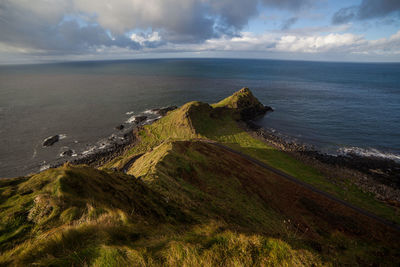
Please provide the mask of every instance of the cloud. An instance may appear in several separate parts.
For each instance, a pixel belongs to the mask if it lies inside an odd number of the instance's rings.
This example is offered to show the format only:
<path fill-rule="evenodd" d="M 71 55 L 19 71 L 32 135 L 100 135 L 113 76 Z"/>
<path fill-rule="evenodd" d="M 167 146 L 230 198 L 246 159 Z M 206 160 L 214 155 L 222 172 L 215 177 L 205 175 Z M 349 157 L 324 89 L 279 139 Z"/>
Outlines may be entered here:
<path fill-rule="evenodd" d="M 37 0 L 33 2 L 28 0 L 3 0 L 0 4 L 0 41 L 3 45 L 16 46 L 33 51 L 40 51 L 51 54 L 85 53 L 97 47 L 110 47 L 115 46 L 134 50 L 146 47 L 154 47 L 166 43 L 200 43 L 210 39 L 225 35 L 236 36 L 248 22 L 250 18 L 256 16 L 260 5 L 281 9 L 296 10 L 311 3 L 310 0 L 281 0 L 217 0 L 74 0 Z M 128 34 L 132 32 L 141 32 L 146 35 L 149 32 L 157 32 L 160 40 L 156 41 L 137 41 Z"/>
<path fill-rule="evenodd" d="M 130 38 L 133 42 L 138 43 L 143 47 L 154 48 L 158 47 L 166 43 L 164 42 L 163 42 L 159 33 L 157 32 L 152 32 L 147 34 L 143 33 L 132 33 L 130 37 Z"/>
<path fill-rule="evenodd" d="M 49 5 L 47 1 L 41 0 L 36 1 L 34 5 L 25 0 L 17 0 L 9 1 L 5 0 L 0 6 L 0 31 L 1 29 L 0 41 L 3 45 L 14 46 L 40 53 L 53 54 L 59 54 L 80 53 L 87 52 L 94 47 L 102 45 L 105 46 L 113 46 L 128 47 L 132 49 L 137 49 L 141 46 L 123 35 L 111 36 L 105 29 L 94 23 L 79 24 L 77 20 L 65 19 L 67 14 L 72 11 L 72 5 L 67 1 L 55 0 L 55 5 Z"/>
<path fill-rule="evenodd" d="M 35 0 L 34 4 L 28 0 L 1 0 L 0 5 L 0 60 L 11 55 L 31 55 L 42 58 L 46 56 L 57 58 L 77 58 L 84 54 L 88 57 L 137 55 L 141 53 L 149 53 L 219 51 L 257 51 L 261 53 L 300 53 L 305 54 L 332 53 L 398 54 L 399 38 L 394 35 L 389 38 L 369 41 L 362 36 L 346 33 L 348 26 L 340 23 L 356 19 L 364 19 L 399 12 L 399 1 L 381 1 L 363 0 L 361 4 L 340 10 L 335 14 L 334 23 L 342 25 L 317 26 L 291 29 L 306 8 L 311 7 L 316 0 L 134 0 Z M 284 14 L 289 14 L 287 19 L 282 22 L 281 29 L 261 34 L 256 34 L 244 31 L 250 19 L 258 16 L 260 7 L 270 10 L 278 9 L 285 10 Z"/>
<path fill-rule="evenodd" d="M 396 0 L 363 0 L 360 6 L 359 10 L 358 15 L 360 19 L 367 19 L 371 18 L 382 17 L 390 14 L 397 13 L 397 15 L 399 15 L 400 9 L 400 1 Z"/>
<path fill-rule="evenodd" d="M 342 8 L 335 13 L 332 18 L 332 23 L 335 24 L 341 24 L 346 23 L 356 18 L 359 7 L 357 6 L 352 6 L 350 7 Z"/>
<path fill-rule="evenodd" d="M 290 52 L 313 53 L 333 52 L 338 51 L 350 51 L 354 48 L 366 42 L 361 36 L 347 33 L 343 34 L 332 33 L 324 36 L 295 36 L 291 35 L 283 36 L 276 41 L 275 50 L 280 51 Z"/>
<path fill-rule="evenodd" d="M 292 10 L 297 10 L 301 8 L 313 5 L 313 3 L 316 1 L 310 0 L 262 0 L 263 3 L 267 6 L 275 7 L 276 8 Z"/>
<path fill-rule="evenodd" d="M 185 42 L 190 43 L 199 42 L 225 34 L 234 35 L 246 25 L 249 19 L 257 15 L 259 5 L 282 9 L 295 10 L 311 3 L 311 0 L 208 0 L 115 0 L 106 2 L 101 0 L 75 0 L 74 5 L 77 9 L 83 12 L 96 14 L 96 19 L 101 26 L 108 29 L 112 32 L 121 34 L 132 29 L 146 29 L 150 28 L 159 32 L 163 39 L 169 42 Z"/>
<path fill-rule="evenodd" d="M 338 51 L 350 51 L 354 48 L 366 43 L 366 41 L 362 36 L 345 33 L 344 34 L 334 33 L 326 35 L 314 35 L 308 36 L 288 34 L 288 35 L 269 34 L 255 35 L 251 33 L 244 33 L 241 37 L 237 37 L 230 40 L 224 40 L 230 45 L 223 45 L 223 43 L 217 41 L 211 42 L 220 46 L 213 49 L 251 50 L 275 52 L 304 53 L 322 53 Z"/>
<path fill-rule="evenodd" d="M 214 22 L 212 17 L 206 16 L 208 8 L 204 1 L 194 0 L 115 0 L 111 1 L 99 0 L 74 0 L 74 7 L 81 12 L 94 15 L 99 25 L 104 28 L 110 30 L 112 34 L 122 34 L 135 29 L 145 30 L 150 28 L 159 32 L 167 41 L 176 42 L 194 42 L 213 37 L 214 34 L 213 27 Z"/>
<path fill-rule="evenodd" d="M 184 45 L 170 45 L 163 47 L 164 51 L 178 51 L 182 50 L 189 51 L 237 51 L 257 52 L 271 55 L 275 53 L 290 55 L 290 54 L 303 55 L 325 55 L 330 56 L 335 55 L 335 60 L 344 60 L 351 55 L 355 56 L 360 55 L 374 57 L 372 56 L 384 55 L 390 57 L 397 54 L 397 60 L 400 55 L 400 30 L 388 38 L 383 38 L 375 40 L 367 40 L 361 35 L 357 35 L 349 33 L 313 34 L 309 35 L 273 33 L 257 34 L 246 32 L 241 33 L 240 37 L 234 37 L 224 36 L 220 38 L 211 39 L 202 44 Z"/>
<path fill-rule="evenodd" d="M 300 36 L 292 35 L 285 35 L 276 39 L 275 45 L 272 50 L 276 51 L 285 52 L 310 53 L 318 53 L 322 54 L 324 53 L 337 54 L 343 56 L 353 54 L 376 55 L 396 55 L 400 53 L 400 30 L 398 32 L 387 38 L 383 38 L 375 40 L 367 40 L 364 36 L 347 33 L 333 33 L 325 35 Z"/>
<path fill-rule="evenodd" d="M 349 60 L 366 61 L 373 61 L 385 59 L 388 61 L 400 61 L 400 31 L 388 37 L 374 40 L 367 40 L 364 36 L 348 33 L 335 33 L 325 34 L 318 31 L 305 35 L 301 32 L 291 32 L 287 33 L 275 32 L 256 34 L 249 32 L 242 32 L 235 36 L 225 35 L 209 39 L 201 43 L 192 43 L 188 44 L 180 43 L 165 43 L 151 47 L 147 46 L 143 46 L 141 50 L 132 51 L 131 49 L 114 46 L 101 46 L 84 57 L 69 57 L 69 59 L 106 59 L 129 58 L 133 55 L 136 57 L 153 57 L 153 55 L 178 56 L 183 54 L 188 56 L 199 55 L 228 55 L 238 57 L 242 55 L 255 55 L 259 58 L 311 59 Z M 160 36 L 155 32 L 145 34 L 132 34 L 131 37 L 134 41 L 142 45 L 147 42 L 158 42 Z M 16 51 L 15 48 L 0 46 L 0 55 L 2 54 L 2 50 L 9 54 L 12 52 L 31 52 L 29 51 Z"/>
<path fill-rule="evenodd" d="M 294 24 L 298 21 L 298 17 L 294 17 L 290 18 L 286 20 L 282 23 L 281 30 L 289 30 L 292 26 Z"/>
<path fill-rule="evenodd" d="M 346 23 L 352 20 L 363 20 L 375 18 L 381 18 L 390 15 L 400 17 L 400 1 L 396 0 L 362 0 L 361 4 L 357 6 L 352 6 L 339 9 L 332 17 L 332 22 L 335 24 Z"/>

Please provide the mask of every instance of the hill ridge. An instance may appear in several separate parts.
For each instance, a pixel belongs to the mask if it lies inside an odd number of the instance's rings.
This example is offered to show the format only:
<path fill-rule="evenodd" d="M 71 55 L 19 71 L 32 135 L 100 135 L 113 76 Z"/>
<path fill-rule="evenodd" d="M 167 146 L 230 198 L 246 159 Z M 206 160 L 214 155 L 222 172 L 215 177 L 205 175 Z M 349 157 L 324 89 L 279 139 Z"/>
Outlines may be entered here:
<path fill-rule="evenodd" d="M 298 180 L 365 208 L 398 220 L 389 209 L 356 189 L 340 190 L 340 186 L 333 184 L 311 166 L 306 165 L 287 154 L 277 150 L 254 138 L 242 128 L 241 122 L 264 114 L 270 109 L 260 103 L 248 88 L 244 88 L 231 96 L 215 104 L 192 101 L 175 110 L 168 112 L 166 116 L 155 122 L 137 129 L 135 143 L 122 154 L 97 169 L 88 166 L 69 164 L 26 177 L 0 180 L 0 265 L 25 266 L 29 265 L 92 266 L 306 266 L 393 264 L 400 262 L 398 234 L 353 211 L 280 176 L 279 172 L 285 173 Z"/>

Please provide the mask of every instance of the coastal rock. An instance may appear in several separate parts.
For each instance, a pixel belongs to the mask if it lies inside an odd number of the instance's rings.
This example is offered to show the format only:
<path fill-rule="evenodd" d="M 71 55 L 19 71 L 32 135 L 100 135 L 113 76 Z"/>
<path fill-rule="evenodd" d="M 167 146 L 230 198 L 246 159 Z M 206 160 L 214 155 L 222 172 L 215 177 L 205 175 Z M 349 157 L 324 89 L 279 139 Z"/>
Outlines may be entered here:
<path fill-rule="evenodd" d="M 259 102 L 257 98 L 255 98 L 251 91 L 247 88 L 243 88 L 237 93 L 238 95 L 238 99 L 236 102 L 236 107 L 240 112 L 241 118 L 244 120 L 248 120 L 256 118 L 263 115 L 268 111 L 273 111 L 273 109 L 272 108 L 268 106 L 264 106 L 263 104 Z"/>
<path fill-rule="evenodd" d="M 336 155 L 331 155 L 320 152 L 313 147 L 297 143 L 279 136 L 274 132 L 269 131 L 251 121 L 247 121 L 248 131 L 276 148 L 293 153 L 302 160 L 306 160 L 307 163 L 311 162 L 316 166 L 321 166 L 325 172 L 334 173 L 340 172 L 340 176 L 346 173 L 351 177 L 353 183 L 359 187 L 365 192 L 372 193 L 378 199 L 385 202 L 391 206 L 400 207 L 400 163 L 392 160 L 375 157 L 367 157 L 354 154 Z"/>
<path fill-rule="evenodd" d="M 136 123 L 140 123 L 146 120 L 147 118 L 147 116 L 143 116 L 145 115 L 141 116 L 137 116 L 135 117 L 135 121 Z"/>
<path fill-rule="evenodd" d="M 178 108 L 177 106 L 171 106 L 163 108 L 152 109 L 151 111 L 161 116 L 165 116 L 168 112 L 174 110 Z"/>
<path fill-rule="evenodd" d="M 119 130 L 123 130 L 124 129 L 124 125 L 121 124 L 121 125 L 116 126 L 115 129 Z"/>
<path fill-rule="evenodd" d="M 270 112 L 274 111 L 272 107 L 268 106 L 264 106 L 265 113 L 266 112 Z"/>
<path fill-rule="evenodd" d="M 48 137 L 45 139 L 44 140 L 42 145 L 45 147 L 52 146 L 52 145 L 60 140 L 60 136 L 59 135 L 56 135 Z"/>
<path fill-rule="evenodd" d="M 67 149 L 69 150 L 64 151 L 59 155 L 62 157 L 68 156 L 71 157 L 74 153 L 75 152 L 71 149 Z"/>

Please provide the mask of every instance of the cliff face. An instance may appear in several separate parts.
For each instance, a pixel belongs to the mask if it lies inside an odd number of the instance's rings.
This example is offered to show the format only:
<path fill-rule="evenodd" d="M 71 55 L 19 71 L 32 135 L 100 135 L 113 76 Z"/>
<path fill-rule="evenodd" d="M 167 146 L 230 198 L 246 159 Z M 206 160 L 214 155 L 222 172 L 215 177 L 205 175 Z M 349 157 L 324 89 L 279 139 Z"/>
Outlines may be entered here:
<path fill-rule="evenodd" d="M 389 264 L 399 261 L 397 236 L 381 226 L 283 179 L 276 174 L 261 167 L 239 153 L 235 153 L 214 144 L 217 142 L 258 159 L 308 182 L 314 181 L 328 189 L 333 187 L 315 170 L 253 138 L 237 124 L 236 120 L 253 118 L 265 113 L 266 108 L 245 88 L 214 105 L 195 101 L 169 112 L 165 117 L 137 131 L 137 143 L 123 154 L 97 169 L 82 165 L 67 165 L 25 177 L 0 180 L 0 265 L 21 266 L 41 265 L 72 266 L 270 266 L 354 265 Z M 386 209 L 360 192 L 348 190 L 347 198 L 371 204 L 381 210 Z"/>

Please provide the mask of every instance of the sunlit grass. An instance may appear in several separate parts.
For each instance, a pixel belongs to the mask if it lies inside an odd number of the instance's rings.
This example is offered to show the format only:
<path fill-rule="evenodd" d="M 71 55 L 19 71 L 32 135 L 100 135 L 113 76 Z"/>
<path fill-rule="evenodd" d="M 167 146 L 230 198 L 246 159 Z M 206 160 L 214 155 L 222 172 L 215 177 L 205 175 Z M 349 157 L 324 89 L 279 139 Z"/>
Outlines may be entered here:
<path fill-rule="evenodd" d="M 167 116 L 156 122 L 151 125 L 147 125 L 138 134 L 140 140 L 139 144 L 129 151 L 124 156 L 109 163 L 106 167 L 121 167 L 131 158 L 136 155 L 149 151 L 163 142 L 175 140 L 184 140 L 209 139 L 217 141 L 266 163 L 273 167 L 289 174 L 320 189 L 374 213 L 387 219 L 400 223 L 400 217 L 395 211 L 393 207 L 388 206 L 377 200 L 370 194 L 364 192 L 355 186 L 350 184 L 346 186 L 346 190 L 341 186 L 337 185 L 327 178 L 315 168 L 304 163 L 285 152 L 270 146 L 263 142 L 256 139 L 239 126 L 235 118 L 234 114 L 235 101 L 246 96 L 246 93 L 239 93 L 225 99 L 218 103 L 211 106 L 205 103 L 197 102 L 191 102 L 174 111 L 170 112 Z M 336 177 L 341 181 L 347 181 L 346 177 Z"/>
<path fill-rule="evenodd" d="M 106 164 L 99 170 L 82 165 L 74 166 L 69 164 L 28 177 L 0 180 L 0 265 L 25 266 L 319 266 L 384 264 L 388 265 L 399 260 L 396 244 L 384 239 L 372 240 L 372 233 L 364 233 L 359 236 L 332 228 L 329 223 L 330 218 L 337 220 L 342 215 L 332 213 L 328 219 L 319 218 L 311 211 L 295 203 L 283 204 L 292 199 L 286 184 L 266 170 L 211 144 L 200 142 L 199 139 L 211 139 L 249 155 L 332 194 L 389 219 L 399 220 L 391 209 L 348 182 L 346 190 L 328 180 L 316 169 L 254 138 L 239 126 L 236 120 L 235 101 L 247 95 L 241 93 L 212 106 L 199 102 L 191 102 L 176 110 L 151 125 L 144 126 L 138 133 L 138 143 L 123 155 Z M 136 155 L 141 155 L 130 167 L 127 174 L 110 168 L 120 169 Z M 307 201 L 311 209 L 325 209 L 311 200 Z M 349 228 L 354 223 L 350 217 Z M 348 226 L 343 222 L 343 230 Z"/>

